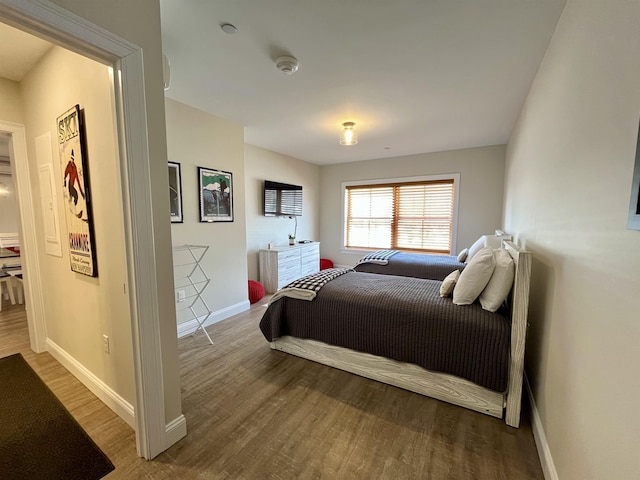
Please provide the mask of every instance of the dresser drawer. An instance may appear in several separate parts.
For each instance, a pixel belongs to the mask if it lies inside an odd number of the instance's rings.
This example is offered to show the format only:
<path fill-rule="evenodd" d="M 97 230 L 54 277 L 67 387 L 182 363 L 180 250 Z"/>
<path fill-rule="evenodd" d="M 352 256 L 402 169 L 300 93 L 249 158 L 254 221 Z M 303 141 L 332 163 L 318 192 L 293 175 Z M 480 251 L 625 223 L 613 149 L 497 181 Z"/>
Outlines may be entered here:
<path fill-rule="evenodd" d="M 318 266 L 313 264 L 309 264 L 301 269 L 301 276 L 311 275 L 309 274 L 317 273 L 319 270 Z"/>
<path fill-rule="evenodd" d="M 300 269 L 300 264 L 298 259 L 293 259 L 295 260 L 286 263 L 282 263 L 278 265 L 278 277 L 288 277 L 292 275 L 299 275 Z"/>
<path fill-rule="evenodd" d="M 291 249 L 293 250 L 282 251 L 277 254 L 279 263 L 294 260 L 298 260 L 300 257 L 300 252 L 296 249 Z"/>
<path fill-rule="evenodd" d="M 319 270 L 319 260 L 318 256 L 315 256 L 311 257 L 303 258 L 301 262 L 301 267 L 303 271 L 306 271 L 310 269 L 317 271 Z"/>
<path fill-rule="evenodd" d="M 319 257 L 319 244 L 310 244 L 308 245 L 303 245 L 300 247 L 300 251 L 301 257 L 305 258 L 306 257 Z"/>

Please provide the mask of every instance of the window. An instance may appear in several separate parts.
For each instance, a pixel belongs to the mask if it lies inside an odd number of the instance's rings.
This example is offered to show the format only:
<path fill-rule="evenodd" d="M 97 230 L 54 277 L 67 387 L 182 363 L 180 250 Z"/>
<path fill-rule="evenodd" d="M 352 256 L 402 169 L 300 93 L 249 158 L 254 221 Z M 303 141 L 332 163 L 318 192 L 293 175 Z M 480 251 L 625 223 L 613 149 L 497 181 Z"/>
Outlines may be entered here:
<path fill-rule="evenodd" d="M 455 179 L 450 177 L 441 179 L 369 184 L 345 185 L 345 247 L 357 249 L 392 249 L 430 253 L 451 254 L 453 239 L 455 192 Z"/>

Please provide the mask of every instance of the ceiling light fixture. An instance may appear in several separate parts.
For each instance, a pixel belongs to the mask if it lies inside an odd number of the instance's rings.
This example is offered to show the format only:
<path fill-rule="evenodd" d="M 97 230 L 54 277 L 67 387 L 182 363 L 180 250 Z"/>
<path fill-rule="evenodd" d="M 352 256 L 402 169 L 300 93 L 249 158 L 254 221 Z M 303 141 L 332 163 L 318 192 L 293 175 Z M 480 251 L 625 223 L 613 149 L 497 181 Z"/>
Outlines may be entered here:
<path fill-rule="evenodd" d="M 349 146 L 358 144 L 358 139 L 357 132 L 355 132 L 355 128 L 356 124 L 353 122 L 344 122 L 342 125 L 342 131 L 340 137 L 340 145 Z"/>
<path fill-rule="evenodd" d="M 281 72 L 287 75 L 290 75 L 294 73 L 298 70 L 298 60 L 294 57 L 285 55 L 279 57 L 275 60 L 276 66 Z"/>
<path fill-rule="evenodd" d="M 225 23 L 220 26 L 223 32 L 227 34 L 235 34 L 238 30 L 235 26 L 229 23 Z"/>

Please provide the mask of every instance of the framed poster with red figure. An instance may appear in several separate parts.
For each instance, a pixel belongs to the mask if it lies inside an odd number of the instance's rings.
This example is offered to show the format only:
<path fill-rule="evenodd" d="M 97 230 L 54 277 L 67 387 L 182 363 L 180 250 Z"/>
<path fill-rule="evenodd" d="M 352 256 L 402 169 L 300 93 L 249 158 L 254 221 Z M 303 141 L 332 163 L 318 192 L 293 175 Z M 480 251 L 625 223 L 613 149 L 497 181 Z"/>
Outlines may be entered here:
<path fill-rule="evenodd" d="M 63 183 L 63 199 L 67 231 L 67 241 L 69 252 L 71 270 L 81 274 L 97 278 L 97 263 L 88 173 L 83 112 L 77 104 L 57 118 L 57 138 L 59 147 L 60 161 Z"/>

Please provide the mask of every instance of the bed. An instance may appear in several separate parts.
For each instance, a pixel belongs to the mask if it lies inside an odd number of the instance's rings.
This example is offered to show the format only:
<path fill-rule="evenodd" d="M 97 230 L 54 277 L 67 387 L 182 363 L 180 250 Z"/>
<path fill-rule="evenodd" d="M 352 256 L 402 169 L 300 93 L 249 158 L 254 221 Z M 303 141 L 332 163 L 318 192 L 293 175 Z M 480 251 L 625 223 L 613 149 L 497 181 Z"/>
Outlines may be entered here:
<path fill-rule="evenodd" d="M 395 275 L 436 280 L 441 281 L 454 270 L 458 270 L 462 271 L 465 267 L 466 263 L 458 261 L 458 256 L 412 253 L 389 250 L 382 250 L 363 256 L 354 268 L 355 271 L 389 275 Z M 384 252 L 394 252 L 388 258 Z"/>
<path fill-rule="evenodd" d="M 503 418 L 509 426 L 519 427 L 531 257 L 529 253 L 521 251 L 512 242 L 505 242 L 504 246 L 515 262 L 515 276 L 508 307 L 503 307 L 495 313 L 484 311 L 477 303 L 466 306 L 453 305 L 451 299 L 441 298 L 438 294 L 442 282 L 429 279 L 380 275 L 350 270 L 329 281 L 316 292 L 313 300 L 285 297 L 271 302 L 260 323 L 260 328 L 272 349 L 278 350 L 496 417 Z M 369 329 L 374 322 L 383 326 L 373 334 Z"/>

